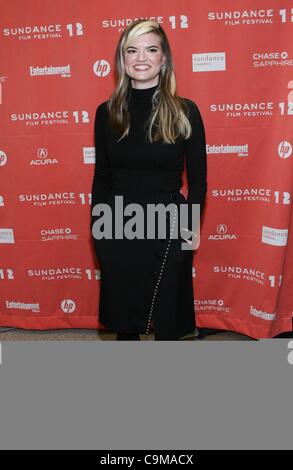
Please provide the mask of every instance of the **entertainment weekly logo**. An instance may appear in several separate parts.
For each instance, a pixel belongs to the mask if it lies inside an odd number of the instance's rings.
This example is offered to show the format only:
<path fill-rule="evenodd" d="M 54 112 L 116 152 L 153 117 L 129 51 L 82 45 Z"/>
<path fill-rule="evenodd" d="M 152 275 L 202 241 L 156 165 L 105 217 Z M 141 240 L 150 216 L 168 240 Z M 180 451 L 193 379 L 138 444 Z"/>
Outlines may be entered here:
<path fill-rule="evenodd" d="M 7 309 L 25 310 L 29 310 L 35 313 L 39 313 L 40 311 L 40 304 L 38 303 L 27 303 L 16 301 L 10 300 L 6 300 L 5 305 Z"/>
<path fill-rule="evenodd" d="M 226 144 L 222 144 L 217 145 L 215 144 L 211 145 L 207 144 L 206 146 L 208 156 L 216 156 L 220 157 L 225 156 L 246 157 L 250 156 L 249 155 L 249 147 L 247 143 L 246 144 L 240 145 Z"/>
<path fill-rule="evenodd" d="M 283 9 L 285 8 L 279 9 L 269 8 L 265 9 L 251 8 L 253 9 L 225 10 L 217 10 L 208 12 L 207 17 L 208 21 L 218 22 L 227 27 L 247 26 L 249 27 L 253 25 L 257 26 L 260 25 L 262 26 L 269 25 L 276 23 L 282 23 L 284 24 L 292 22 L 292 17 L 291 8 Z"/>
<path fill-rule="evenodd" d="M 276 313 L 270 313 L 257 308 L 251 305 L 250 308 L 249 313 L 253 316 L 260 318 L 267 321 L 272 321 L 276 320 Z"/>
<path fill-rule="evenodd" d="M 70 64 L 66 64 L 68 65 L 58 66 L 49 65 L 41 66 L 29 66 L 29 75 L 32 77 L 38 77 L 54 75 L 60 75 L 61 78 L 67 78 L 71 77 L 71 69 Z"/>

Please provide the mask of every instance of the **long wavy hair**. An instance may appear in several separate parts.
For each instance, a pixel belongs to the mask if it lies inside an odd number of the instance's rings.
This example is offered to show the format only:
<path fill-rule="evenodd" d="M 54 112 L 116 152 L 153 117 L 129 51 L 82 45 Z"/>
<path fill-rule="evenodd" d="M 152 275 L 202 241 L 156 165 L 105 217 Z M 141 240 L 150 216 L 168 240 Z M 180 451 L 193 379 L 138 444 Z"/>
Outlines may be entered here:
<path fill-rule="evenodd" d="M 117 75 L 117 84 L 107 103 L 110 125 L 118 131 L 121 136 L 117 142 L 129 134 L 130 125 L 131 125 L 128 105 L 131 94 L 131 79 L 125 72 L 124 54 L 131 41 L 143 34 L 153 32 L 159 36 L 163 53 L 166 58 L 166 62 L 160 70 L 158 86 L 152 98 L 152 111 L 149 116 L 147 137 L 150 143 L 161 141 L 167 144 L 175 143 L 176 139 L 180 137 L 186 139 L 191 136 L 192 131 L 189 119 L 189 110 L 187 105 L 183 98 L 179 97 L 176 92 L 176 81 L 174 71 L 173 61 L 170 46 L 167 37 L 162 27 L 155 20 L 136 20 L 129 25 L 123 32 L 118 43 L 115 54 L 115 72 Z"/>

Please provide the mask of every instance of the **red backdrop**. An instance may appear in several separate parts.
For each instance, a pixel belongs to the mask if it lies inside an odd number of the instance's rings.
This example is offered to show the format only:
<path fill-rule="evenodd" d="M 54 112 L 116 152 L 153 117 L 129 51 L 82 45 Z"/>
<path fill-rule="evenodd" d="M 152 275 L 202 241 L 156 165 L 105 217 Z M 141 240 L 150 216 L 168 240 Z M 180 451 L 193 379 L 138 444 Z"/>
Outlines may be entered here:
<path fill-rule="evenodd" d="M 195 312 L 198 326 L 233 330 L 257 338 L 271 337 L 291 328 L 293 311 L 293 234 L 291 194 L 293 183 L 292 128 L 293 111 L 292 40 L 293 15 L 292 1 L 212 1 L 126 1 L 30 0 L 1 0 L 1 27 L 0 112 L 1 118 L 0 185 L 0 325 L 34 329 L 69 328 L 99 328 L 98 315 L 100 273 L 94 254 L 90 231 L 90 196 L 95 157 L 93 125 L 96 106 L 109 97 L 114 87 L 114 51 L 123 28 L 135 18 L 154 18 L 161 23 L 169 38 L 174 58 L 179 94 L 196 101 L 205 123 L 208 155 L 208 189 L 206 209 L 201 225 L 201 245 L 194 257 Z M 185 174 L 182 191 L 186 190 Z"/>

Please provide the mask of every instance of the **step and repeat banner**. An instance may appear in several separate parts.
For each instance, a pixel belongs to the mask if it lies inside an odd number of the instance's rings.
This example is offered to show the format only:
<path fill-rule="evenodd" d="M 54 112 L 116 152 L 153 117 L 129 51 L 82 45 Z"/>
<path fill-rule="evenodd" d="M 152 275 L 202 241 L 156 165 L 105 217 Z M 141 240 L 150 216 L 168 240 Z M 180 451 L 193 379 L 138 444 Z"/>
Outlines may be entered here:
<path fill-rule="evenodd" d="M 197 103 L 205 124 L 208 162 L 208 190 L 204 215 L 201 224 L 201 245 L 194 255 L 194 281 L 196 326 L 231 330 L 257 338 L 268 338 L 292 329 L 293 301 L 293 229 L 292 206 L 293 174 L 293 1 L 271 0 L 232 1 L 227 0 L 145 1 L 55 0 L 0 0 L 1 39 L 0 48 L 0 117 L 1 121 L 0 170 L 0 325 L 30 329 L 83 328 L 103 328 L 98 321 L 100 270 L 94 252 L 90 229 L 91 189 L 95 159 L 93 126 L 97 105 L 108 99 L 114 88 L 114 51 L 125 25 L 138 18 L 154 18 L 161 24 L 168 36 L 173 53 L 179 95 L 190 98 Z M 184 173 L 182 192 L 186 191 L 186 173 Z"/>

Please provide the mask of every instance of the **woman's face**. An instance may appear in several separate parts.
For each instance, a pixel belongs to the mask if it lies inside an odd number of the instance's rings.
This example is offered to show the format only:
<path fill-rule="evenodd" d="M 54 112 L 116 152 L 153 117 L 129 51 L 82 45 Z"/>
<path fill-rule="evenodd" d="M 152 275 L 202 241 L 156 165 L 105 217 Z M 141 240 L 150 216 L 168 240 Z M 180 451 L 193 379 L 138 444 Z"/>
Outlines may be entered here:
<path fill-rule="evenodd" d="M 154 33 L 146 33 L 137 38 L 130 43 L 126 49 L 124 56 L 126 74 L 131 78 L 131 84 L 133 88 L 148 88 L 158 84 L 161 67 L 166 61 L 166 59 L 163 53 L 159 36 Z"/>

